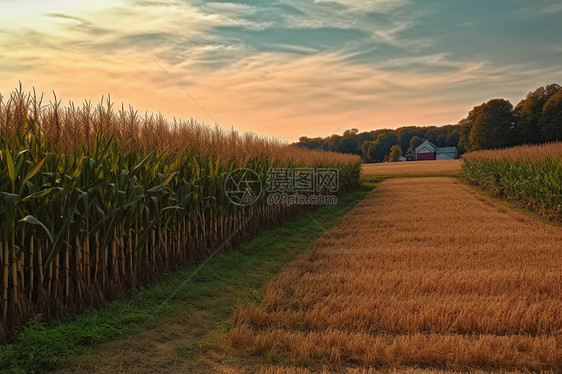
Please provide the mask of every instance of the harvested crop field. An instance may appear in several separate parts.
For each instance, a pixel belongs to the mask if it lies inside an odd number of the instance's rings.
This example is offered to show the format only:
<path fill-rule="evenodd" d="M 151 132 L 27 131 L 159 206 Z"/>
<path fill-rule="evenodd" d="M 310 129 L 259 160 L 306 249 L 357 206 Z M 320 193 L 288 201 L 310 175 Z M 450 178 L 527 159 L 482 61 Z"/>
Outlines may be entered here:
<path fill-rule="evenodd" d="M 454 371 L 430 369 L 414 369 L 410 368 L 402 369 L 367 369 L 349 368 L 344 371 L 345 374 L 464 374 L 468 372 L 464 371 Z M 326 368 L 319 371 L 312 371 L 308 369 L 282 367 L 284 368 L 274 367 L 264 367 L 259 370 L 258 374 L 311 374 L 315 373 L 330 374 L 335 373 Z M 492 371 L 476 370 L 470 370 L 468 374 L 521 374 L 521 371 L 516 371 L 496 370 Z M 548 371 L 544 373 L 550 373 Z"/>
<path fill-rule="evenodd" d="M 458 175 L 461 170 L 461 160 L 434 160 L 432 161 L 392 162 L 364 164 L 362 166 L 363 175 L 367 177 L 372 176 L 380 177 L 401 176 L 436 176 Z"/>
<path fill-rule="evenodd" d="M 315 244 L 313 250 L 301 256 L 268 284 L 264 298 L 259 306 L 244 306 L 237 310 L 229 337 L 231 348 L 239 360 L 239 367 L 231 372 L 293 373 L 328 372 L 373 373 L 378 372 L 435 373 L 445 370 L 467 372 L 515 372 L 538 371 L 557 372 L 562 366 L 562 229 L 539 222 L 488 200 L 452 178 L 404 178 L 385 181 L 365 200 Z"/>

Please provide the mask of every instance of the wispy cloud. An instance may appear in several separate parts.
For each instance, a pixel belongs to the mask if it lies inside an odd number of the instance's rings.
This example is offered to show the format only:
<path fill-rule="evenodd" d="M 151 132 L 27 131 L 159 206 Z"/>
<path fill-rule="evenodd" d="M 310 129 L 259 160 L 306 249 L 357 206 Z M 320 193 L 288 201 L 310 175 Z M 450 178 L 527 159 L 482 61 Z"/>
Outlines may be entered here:
<path fill-rule="evenodd" d="M 314 4 L 338 4 L 344 7 L 351 9 L 363 11 L 368 11 L 384 13 L 389 13 L 403 7 L 410 2 L 406 0 L 314 0 Z"/>
<path fill-rule="evenodd" d="M 46 16 L 54 18 L 58 18 L 60 19 L 74 21 L 78 23 L 83 24 L 87 23 L 86 21 L 80 18 L 60 13 L 47 13 Z"/>
<path fill-rule="evenodd" d="M 348 125 L 365 130 L 398 125 L 451 123 L 463 117 L 469 108 L 492 97 L 503 96 L 515 100 L 537 85 L 562 80 L 562 70 L 557 63 L 562 56 L 557 39 L 561 27 L 553 15 L 562 10 L 558 2 L 542 0 L 533 20 L 517 16 L 527 6 L 521 1 L 505 12 L 480 10 L 476 18 L 474 9 L 499 6 L 482 0 L 470 5 L 430 4 L 412 0 L 284 0 L 261 1 L 101 0 L 87 3 L 68 0 L 41 2 L 36 0 L 0 1 L 3 10 L 0 16 L 0 93 L 10 89 L 19 81 L 47 92 L 55 88 L 59 96 L 75 100 L 98 97 L 110 91 L 114 97 L 147 110 L 159 110 L 171 117 L 195 117 L 207 121 L 206 115 L 190 103 L 149 56 L 154 56 L 223 124 L 293 140 L 302 135 L 328 135 L 408 56 L 410 62 Z M 487 37 L 491 33 L 496 37 L 493 42 Z"/>
<path fill-rule="evenodd" d="M 555 1 L 543 7 L 542 10 L 544 13 L 555 14 L 562 13 L 562 3 Z"/>

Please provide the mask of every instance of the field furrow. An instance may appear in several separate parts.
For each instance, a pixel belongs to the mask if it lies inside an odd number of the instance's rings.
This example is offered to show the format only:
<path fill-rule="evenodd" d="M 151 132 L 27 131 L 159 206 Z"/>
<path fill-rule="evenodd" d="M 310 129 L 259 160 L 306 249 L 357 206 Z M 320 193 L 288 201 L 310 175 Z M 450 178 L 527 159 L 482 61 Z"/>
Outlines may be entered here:
<path fill-rule="evenodd" d="M 262 368 L 263 373 L 284 373 L 329 370 L 346 373 L 345 368 L 386 370 L 396 368 L 418 372 L 445 370 L 467 370 L 556 371 L 562 367 L 562 228 L 542 223 L 485 199 L 453 178 L 388 179 L 343 220 L 317 241 L 312 251 L 300 257 L 267 285 L 265 297 L 260 305 L 240 307 L 234 315 L 235 326 L 230 333 L 231 346 L 242 356 L 269 359 Z"/>

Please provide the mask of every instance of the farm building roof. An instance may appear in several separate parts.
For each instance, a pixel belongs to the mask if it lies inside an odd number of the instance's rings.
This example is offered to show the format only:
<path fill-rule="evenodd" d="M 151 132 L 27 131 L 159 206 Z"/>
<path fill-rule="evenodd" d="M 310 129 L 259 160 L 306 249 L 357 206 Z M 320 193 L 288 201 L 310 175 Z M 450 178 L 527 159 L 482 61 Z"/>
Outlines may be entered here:
<path fill-rule="evenodd" d="M 436 149 L 436 153 L 456 153 L 457 151 L 457 147 L 437 147 Z"/>
<path fill-rule="evenodd" d="M 432 143 L 428 140 L 425 140 L 421 145 L 416 148 L 416 153 L 417 153 L 424 148 L 429 148 L 433 150 L 436 154 L 449 153 L 457 153 L 457 147 L 438 147 Z"/>
<path fill-rule="evenodd" d="M 426 147 L 428 147 L 432 149 L 435 153 L 435 150 L 438 148 L 434 144 L 427 140 L 424 141 L 424 142 L 415 149 L 416 153 L 419 153 L 419 151 Z"/>

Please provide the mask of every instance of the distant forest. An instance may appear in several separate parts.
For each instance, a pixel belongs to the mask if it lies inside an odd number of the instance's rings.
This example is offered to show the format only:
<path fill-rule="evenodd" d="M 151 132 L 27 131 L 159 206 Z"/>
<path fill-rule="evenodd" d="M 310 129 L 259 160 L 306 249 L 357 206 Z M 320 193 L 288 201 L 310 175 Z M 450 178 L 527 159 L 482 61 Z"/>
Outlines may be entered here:
<path fill-rule="evenodd" d="M 334 135 L 324 138 L 309 138 L 304 136 L 299 139 L 298 146 L 318 150 L 325 150 L 360 155 L 365 162 L 384 162 L 390 157 L 395 159 L 418 146 L 426 139 L 439 147 L 456 146 L 460 154 L 474 150 L 502 148 L 523 144 L 535 144 L 562 140 L 562 87 L 556 83 L 532 91 L 514 107 L 507 99 L 494 99 L 473 108 L 466 117 L 454 125 L 420 127 L 416 126 L 401 127 L 396 129 L 380 129 L 361 133 L 356 129 L 347 130 L 341 135 Z"/>

